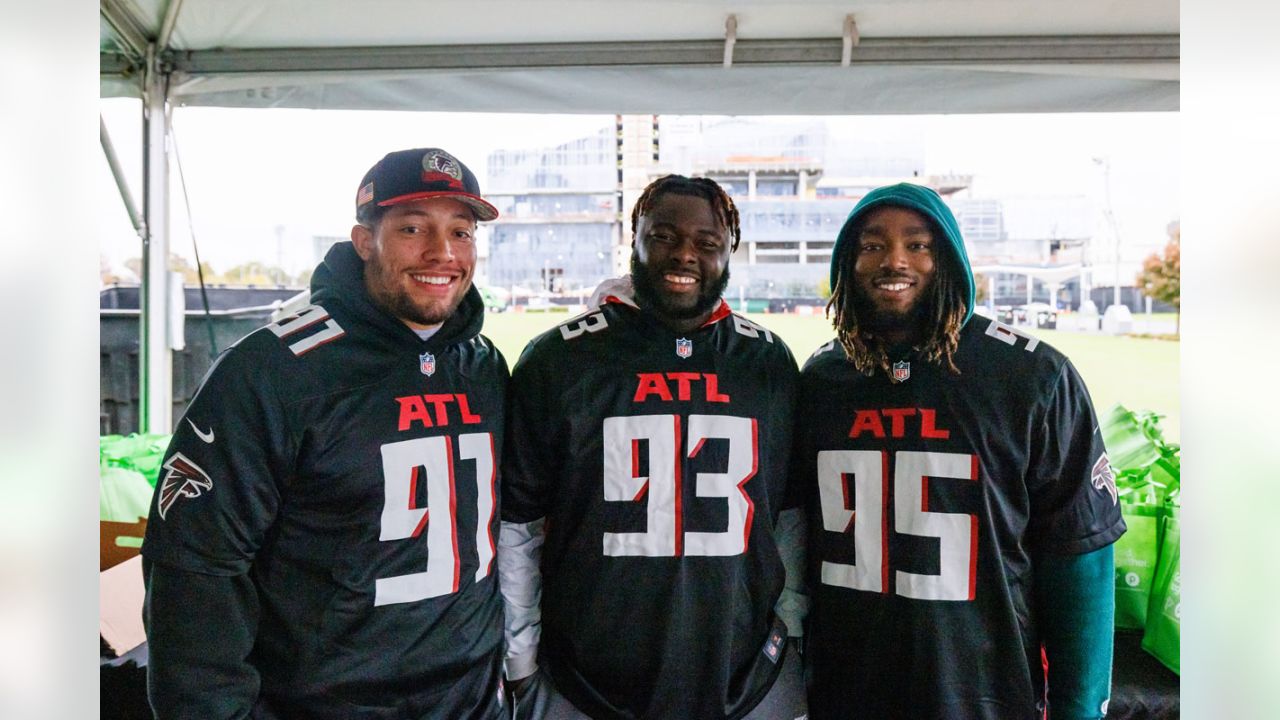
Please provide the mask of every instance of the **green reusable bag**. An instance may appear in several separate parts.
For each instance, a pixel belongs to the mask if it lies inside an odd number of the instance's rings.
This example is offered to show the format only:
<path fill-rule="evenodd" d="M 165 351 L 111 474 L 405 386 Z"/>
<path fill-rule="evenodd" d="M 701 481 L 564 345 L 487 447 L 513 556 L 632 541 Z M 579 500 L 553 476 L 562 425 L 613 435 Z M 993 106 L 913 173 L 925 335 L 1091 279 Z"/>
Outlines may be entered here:
<path fill-rule="evenodd" d="M 111 466 L 101 466 L 100 471 L 100 520 L 133 523 L 148 516 L 153 489 L 142 474 L 133 469 Z"/>
<path fill-rule="evenodd" d="M 143 434 L 134 433 L 128 436 L 110 435 L 100 437 L 100 467 L 117 467 L 135 470 L 141 474 L 151 486 L 155 486 L 164 455 L 172 435 L 159 433 Z"/>
<path fill-rule="evenodd" d="M 130 458 L 132 467 L 144 475 L 153 488 L 157 481 L 161 466 L 164 460 L 164 453 L 167 448 L 172 437 L 172 434 L 152 434 L 143 436 L 144 442 L 139 452 Z"/>
<path fill-rule="evenodd" d="M 1122 629 L 1142 629 L 1146 626 L 1149 600 L 1156 571 L 1160 537 L 1161 506 L 1154 502 L 1155 486 L 1147 484 L 1142 490 L 1132 490 L 1121 498 L 1121 512 L 1128 530 L 1114 543 L 1115 591 L 1115 627 Z"/>
<path fill-rule="evenodd" d="M 1162 442 L 1159 438 L 1158 417 L 1148 414 L 1136 414 L 1118 403 L 1099 418 L 1099 425 L 1110 463 L 1116 472 L 1144 470 L 1162 457 L 1161 450 Z"/>
<path fill-rule="evenodd" d="M 1176 493 L 1169 504 L 1169 511 L 1166 517 L 1162 544 L 1142 643 L 1142 647 L 1175 673 L 1180 673 L 1180 603 L 1181 599 L 1179 505 Z"/>
<path fill-rule="evenodd" d="M 121 435 L 106 435 L 99 438 L 99 452 L 100 466 L 104 467 L 111 466 L 121 466 L 123 460 L 133 452 L 136 446 L 136 441 Z"/>

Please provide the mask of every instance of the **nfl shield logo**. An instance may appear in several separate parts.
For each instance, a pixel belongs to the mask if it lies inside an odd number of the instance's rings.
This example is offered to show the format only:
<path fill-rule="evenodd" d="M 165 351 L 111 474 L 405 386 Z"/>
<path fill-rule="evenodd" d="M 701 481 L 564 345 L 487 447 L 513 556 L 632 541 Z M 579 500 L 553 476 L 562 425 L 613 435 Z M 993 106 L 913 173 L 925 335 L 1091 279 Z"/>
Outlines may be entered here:
<path fill-rule="evenodd" d="M 420 372 L 428 377 L 434 374 L 436 367 L 436 362 L 433 354 L 429 353 L 420 354 Z"/>
<path fill-rule="evenodd" d="M 679 358 L 689 358 L 692 354 L 692 343 L 690 340 L 683 338 L 676 339 L 676 353 Z"/>
<path fill-rule="evenodd" d="M 906 381 L 910 376 L 910 363 L 905 361 L 899 361 L 892 364 L 892 380 L 899 383 Z"/>

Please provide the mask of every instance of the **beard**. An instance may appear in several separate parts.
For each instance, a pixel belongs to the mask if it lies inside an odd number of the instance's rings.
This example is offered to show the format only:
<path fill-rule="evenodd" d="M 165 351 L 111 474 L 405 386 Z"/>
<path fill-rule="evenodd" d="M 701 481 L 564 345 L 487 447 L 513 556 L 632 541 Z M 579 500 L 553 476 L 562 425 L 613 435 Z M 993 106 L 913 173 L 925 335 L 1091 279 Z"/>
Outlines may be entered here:
<path fill-rule="evenodd" d="M 660 316 L 678 320 L 687 320 L 697 318 L 708 313 L 716 307 L 729 281 L 730 275 L 727 265 L 717 281 L 711 284 L 700 281 L 700 289 L 693 303 L 689 305 L 678 304 L 658 288 L 660 273 L 655 273 L 639 261 L 637 256 L 633 251 L 630 262 L 630 269 L 637 302 L 642 308 L 650 309 Z"/>
<path fill-rule="evenodd" d="M 862 331 L 879 337 L 886 333 L 906 331 L 910 334 L 924 335 L 926 320 L 930 315 L 931 300 L 927 297 L 922 297 L 903 312 L 879 308 L 860 287 L 855 286 L 853 292 L 854 310 Z"/>
<path fill-rule="evenodd" d="M 451 299 L 438 301 L 428 305 L 415 302 L 399 284 L 400 275 L 384 265 L 379 256 L 375 255 L 365 265 L 365 286 L 373 304 L 401 321 L 407 321 L 426 326 L 441 324 L 454 314 L 469 289 L 469 285 Z"/>

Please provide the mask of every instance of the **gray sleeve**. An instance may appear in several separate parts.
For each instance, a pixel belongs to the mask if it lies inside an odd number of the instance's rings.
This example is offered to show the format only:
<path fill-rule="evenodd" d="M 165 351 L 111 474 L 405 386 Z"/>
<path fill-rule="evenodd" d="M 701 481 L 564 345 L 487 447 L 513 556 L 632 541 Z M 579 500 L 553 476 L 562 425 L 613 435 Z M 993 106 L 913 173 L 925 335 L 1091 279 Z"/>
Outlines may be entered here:
<path fill-rule="evenodd" d="M 545 517 L 526 523 L 501 522 L 498 553 L 498 563 L 500 586 L 505 608 L 504 632 L 506 643 L 505 669 L 508 680 L 515 681 L 533 674 L 537 669 L 537 651 L 541 630 L 541 616 L 540 603 L 542 580 L 540 565 L 541 549 L 545 538 L 544 531 Z"/>
<path fill-rule="evenodd" d="M 810 601 L 805 580 L 806 539 L 806 521 L 803 509 L 795 508 L 780 511 L 775 537 L 785 570 L 785 583 L 784 588 L 775 606 L 775 612 L 787 626 L 789 637 L 799 637 L 803 635 L 803 623 L 809 611 Z"/>

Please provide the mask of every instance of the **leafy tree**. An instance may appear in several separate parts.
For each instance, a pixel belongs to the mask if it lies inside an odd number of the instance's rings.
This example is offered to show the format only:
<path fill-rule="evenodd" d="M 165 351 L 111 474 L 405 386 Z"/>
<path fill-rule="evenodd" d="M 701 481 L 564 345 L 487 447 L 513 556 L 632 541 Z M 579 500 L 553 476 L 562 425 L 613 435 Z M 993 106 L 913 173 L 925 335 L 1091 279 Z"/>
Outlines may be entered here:
<path fill-rule="evenodd" d="M 824 275 L 819 281 L 817 285 L 817 292 L 820 298 L 824 300 L 829 300 L 832 293 L 828 276 Z"/>
<path fill-rule="evenodd" d="M 1144 260 L 1142 269 L 1136 277 L 1136 284 L 1144 294 L 1152 298 L 1172 305 L 1178 313 L 1175 333 L 1180 332 L 1180 233 L 1175 231 L 1172 238 L 1161 253 L 1153 253 Z"/>
<path fill-rule="evenodd" d="M 183 274 L 185 285 L 194 286 L 198 285 L 199 280 L 196 270 L 184 256 L 171 253 L 168 266 L 169 270 Z M 135 275 L 136 279 L 119 278 L 114 281 L 138 282 L 142 280 L 142 258 L 134 257 L 124 261 L 124 267 Z M 205 283 L 209 284 L 220 282 L 210 264 L 207 262 L 200 264 L 204 274 Z"/>
<path fill-rule="evenodd" d="M 170 253 L 169 270 L 181 273 L 187 286 L 198 286 L 200 279 L 196 270 L 184 256 Z M 215 273 L 208 262 L 203 262 L 201 266 L 205 283 L 210 284 L 215 283 Z"/>
<path fill-rule="evenodd" d="M 230 284 L 265 286 L 273 286 L 284 283 L 287 276 L 285 272 L 277 267 L 268 265 L 259 261 L 251 261 L 228 269 L 222 277 L 223 281 Z"/>

